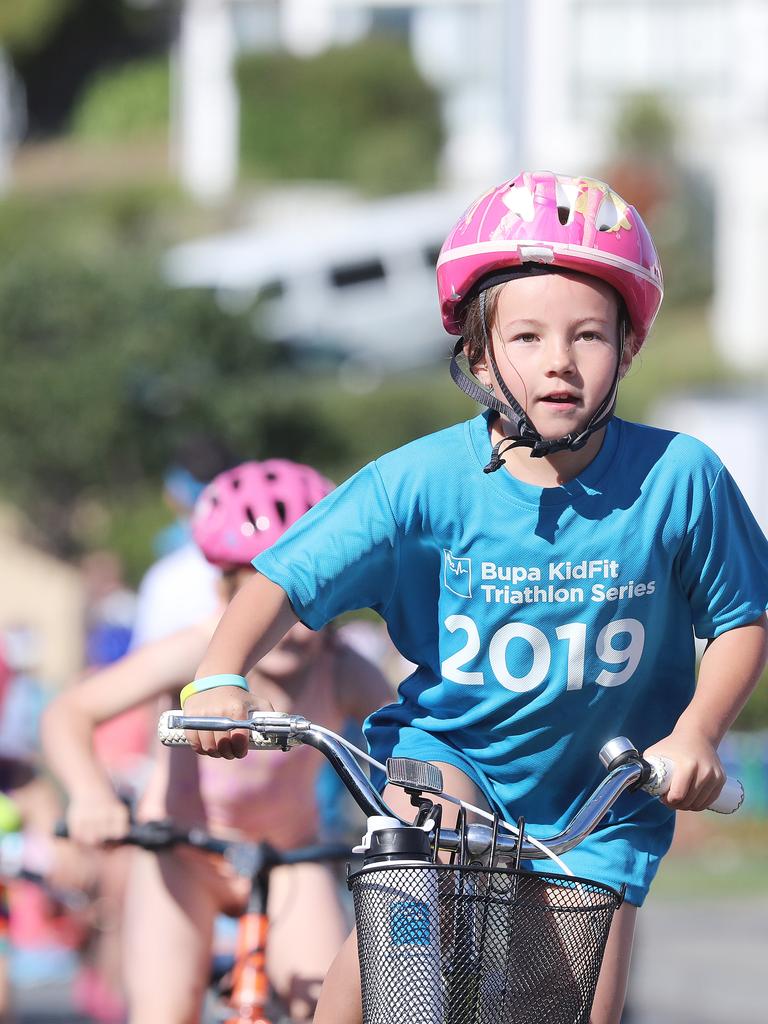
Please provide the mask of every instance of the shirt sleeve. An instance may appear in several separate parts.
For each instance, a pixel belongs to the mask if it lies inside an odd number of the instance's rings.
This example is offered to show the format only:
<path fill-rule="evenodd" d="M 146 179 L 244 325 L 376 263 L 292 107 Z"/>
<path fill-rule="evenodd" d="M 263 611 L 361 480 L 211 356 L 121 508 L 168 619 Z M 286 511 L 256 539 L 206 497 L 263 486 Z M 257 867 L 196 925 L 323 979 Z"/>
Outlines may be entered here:
<path fill-rule="evenodd" d="M 691 605 L 694 629 L 697 636 L 708 639 L 759 618 L 768 606 L 768 541 L 753 516 L 736 483 L 725 468 L 721 467 L 686 538 L 680 562 L 680 578 Z"/>
<path fill-rule="evenodd" d="M 371 463 L 335 490 L 301 518 L 270 548 L 252 561 L 255 568 L 284 589 L 299 620 L 317 630 L 342 612 L 369 607 L 383 615 L 395 589 L 399 566 L 399 530 L 376 463 Z"/>

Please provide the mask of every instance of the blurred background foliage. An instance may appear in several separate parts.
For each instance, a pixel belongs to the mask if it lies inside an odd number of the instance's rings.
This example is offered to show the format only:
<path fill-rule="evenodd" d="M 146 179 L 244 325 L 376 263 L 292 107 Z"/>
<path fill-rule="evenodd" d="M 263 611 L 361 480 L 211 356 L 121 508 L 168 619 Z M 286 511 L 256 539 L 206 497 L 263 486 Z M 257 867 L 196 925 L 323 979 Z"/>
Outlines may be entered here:
<path fill-rule="evenodd" d="M 348 183 L 368 194 L 405 191 L 434 184 L 441 139 L 440 118 L 436 93 L 418 76 L 407 46 L 400 40 L 384 36 L 302 59 L 283 53 L 251 54 L 239 59 L 237 70 L 241 107 L 241 174 L 245 180 L 322 180 Z M 170 72 L 167 58 L 151 57 L 99 72 L 77 100 L 71 117 L 72 135 L 83 142 L 110 144 L 166 137 L 170 118 Z"/>
<path fill-rule="evenodd" d="M 681 163 L 676 154 L 676 142 L 681 130 L 666 100 L 657 92 L 639 92 L 626 95 L 618 104 L 613 126 L 614 154 L 604 170 L 605 179 L 626 199 L 637 207 L 651 228 L 665 274 L 665 305 L 702 302 L 711 296 L 713 283 L 714 194 L 711 187 L 700 175 Z"/>
<path fill-rule="evenodd" d="M 281 54 L 253 54 L 240 60 L 238 70 L 241 101 L 241 151 L 243 172 L 261 179 L 283 180 L 308 179 L 346 181 L 369 193 L 398 192 L 434 184 L 441 139 L 440 118 L 436 93 L 419 77 L 405 42 L 384 36 L 369 39 L 348 47 L 332 49 L 308 60 Z"/>
<path fill-rule="evenodd" d="M 170 67 L 166 57 L 150 57 L 98 72 L 75 104 L 71 118 L 72 136 L 85 142 L 108 143 L 143 140 L 167 136 L 170 122 Z"/>
<path fill-rule="evenodd" d="M 3 3 L 0 7 L 0 41 L 14 54 L 24 53 L 28 50 L 39 50 L 46 42 L 67 11 L 73 7 L 73 0 L 24 0 L 24 3 Z"/>
<path fill-rule="evenodd" d="M 57 550 L 70 553 L 90 544 L 117 543 L 135 580 L 150 559 L 150 535 L 162 513 L 159 482 L 177 439 L 193 427 L 211 430 L 242 456 L 282 455 L 315 462 L 337 480 L 385 450 L 472 413 L 474 407 L 448 381 L 446 368 L 385 378 L 371 394 L 340 393 L 335 367 L 311 371 L 296 353 L 267 343 L 258 328 L 258 311 L 223 312 L 211 294 L 179 291 L 163 283 L 158 261 L 167 245 L 213 224 L 169 184 L 150 179 L 130 187 L 105 184 L 25 196 L 22 188 L 0 205 L 0 250 L 6 270 L 0 278 L 0 354 L 6 373 L 0 401 L 0 429 L 9 440 L 0 453 L 3 488 L 26 509 Z M 403 43 L 384 37 L 304 60 L 284 55 L 252 55 L 240 61 L 244 169 L 266 182 L 294 177 L 346 181 L 365 191 L 400 190 L 434 181 L 440 134 L 435 96 L 418 77 Z M 663 227 L 671 203 L 668 189 L 654 188 L 673 166 L 674 125 L 657 96 L 628 97 L 616 124 L 617 153 L 643 153 L 655 170 L 625 181 L 625 196 L 637 203 L 668 242 L 668 299 L 654 335 L 622 387 L 621 414 L 640 419 L 660 390 L 728 377 L 711 345 L 702 305 L 690 302 L 710 286 L 706 259 L 704 278 L 685 282 L 673 247 L 691 245 Z M 168 130 L 169 69 L 166 59 L 150 57 L 91 72 L 64 121 L 72 146 L 162 137 Z M 82 530 L 82 494 L 104 506 L 97 538 Z M 79 4 L 49 3 L 47 26 Z M 141 507 L 133 532 L 123 520 Z M 41 51 L 51 43 L 49 33 L 39 32 Z M 217 216 L 237 222 L 238 209 Z M 606 172 L 623 173 L 619 160 Z"/>
<path fill-rule="evenodd" d="M 27 139 L 49 138 L 51 134 L 65 131 L 73 106 L 101 70 L 156 54 L 167 52 L 173 21 L 173 5 L 152 10 L 117 0 L 24 0 L 17 2 L 6 0 L 0 7 L 0 43 L 6 48 L 23 83 L 27 116 Z"/>
<path fill-rule="evenodd" d="M 134 584 L 152 559 L 152 537 L 171 515 L 161 503 L 161 479 L 179 439 L 194 429 L 219 437 L 237 457 L 285 456 L 311 462 L 338 481 L 381 452 L 474 413 L 474 406 L 449 382 L 447 340 L 444 366 L 387 377 L 365 394 L 342 388 L 335 366 L 310 367 L 301 354 L 268 342 L 259 328 L 258 309 L 226 312 L 209 293 L 174 290 L 162 278 L 159 259 L 168 246 L 186 237 L 237 225 L 255 192 L 275 181 L 318 179 L 348 184 L 364 194 L 405 191 L 434 184 L 442 138 L 437 96 L 416 72 L 405 41 L 384 35 L 304 60 L 278 53 L 242 56 L 237 69 L 241 103 L 241 186 L 236 200 L 214 212 L 193 206 L 152 163 L 127 186 L 114 165 L 98 184 L 79 176 L 77 154 L 166 145 L 170 119 L 171 72 L 167 55 L 171 18 L 128 6 L 119 0 L 27 0 L 0 6 L 0 36 L 25 87 L 29 118 L 28 139 L 56 145 L 40 158 L 51 170 L 26 188 L 22 172 L 14 193 L 0 204 L 0 359 L 4 379 L 0 394 L 0 476 L 3 494 L 23 507 L 45 544 L 68 558 L 90 548 L 111 547 L 121 554 Z M 615 150 L 603 174 L 647 218 L 657 240 L 666 272 L 666 301 L 652 337 L 622 385 L 619 413 L 639 420 L 662 394 L 726 381 L 734 375 L 714 353 L 705 305 L 712 288 L 712 197 L 705 184 L 675 156 L 679 126 L 660 95 L 648 93 L 625 96 L 614 123 Z M 762 686 L 741 716 L 740 725 L 754 727 L 768 724 L 768 687 Z M 70 158 L 76 169 L 67 177 L 62 171 Z"/>

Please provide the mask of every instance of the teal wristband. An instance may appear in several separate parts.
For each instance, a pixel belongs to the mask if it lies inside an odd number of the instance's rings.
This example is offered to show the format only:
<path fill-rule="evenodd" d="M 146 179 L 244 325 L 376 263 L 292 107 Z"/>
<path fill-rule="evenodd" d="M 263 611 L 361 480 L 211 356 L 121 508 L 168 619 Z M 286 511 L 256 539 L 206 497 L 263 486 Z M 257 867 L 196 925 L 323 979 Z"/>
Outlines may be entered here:
<path fill-rule="evenodd" d="M 180 698 L 182 709 L 187 698 L 196 693 L 223 686 L 235 686 L 249 692 L 249 685 L 242 675 L 223 673 L 200 678 L 185 685 L 181 691 Z"/>

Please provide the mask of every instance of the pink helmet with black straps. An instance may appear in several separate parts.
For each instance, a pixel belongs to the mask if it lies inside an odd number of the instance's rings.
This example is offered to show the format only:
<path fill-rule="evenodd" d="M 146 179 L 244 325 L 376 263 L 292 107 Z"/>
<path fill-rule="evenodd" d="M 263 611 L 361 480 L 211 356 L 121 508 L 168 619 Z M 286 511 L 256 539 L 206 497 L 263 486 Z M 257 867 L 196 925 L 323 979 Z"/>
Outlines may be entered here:
<path fill-rule="evenodd" d="M 491 272 L 528 263 L 542 264 L 582 272 L 599 278 L 613 286 L 624 299 L 633 329 L 633 351 L 638 352 L 651 327 L 663 297 L 663 281 L 658 256 L 649 232 L 636 209 L 625 202 L 608 185 L 595 179 L 537 171 L 524 173 L 486 192 L 469 207 L 448 235 L 437 261 L 438 290 L 444 326 L 449 333 L 462 334 L 463 305 L 477 283 Z"/>
<path fill-rule="evenodd" d="M 333 489 L 334 485 L 311 467 L 282 459 L 245 462 L 216 476 L 205 488 L 196 502 L 192 519 L 193 538 L 209 561 L 221 567 L 247 565 L 254 557 L 274 543 L 289 527 Z"/>

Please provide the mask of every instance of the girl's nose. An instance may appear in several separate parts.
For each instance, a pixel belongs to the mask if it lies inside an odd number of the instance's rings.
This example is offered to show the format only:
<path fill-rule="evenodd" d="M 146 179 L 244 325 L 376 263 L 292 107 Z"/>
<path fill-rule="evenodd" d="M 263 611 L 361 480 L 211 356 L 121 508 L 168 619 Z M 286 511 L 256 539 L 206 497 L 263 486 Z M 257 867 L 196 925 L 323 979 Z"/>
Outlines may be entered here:
<path fill-rule="evenodd" d="M 567 373 L 572 371 L 574 366 L 573 359 L 572 347 L 564 341 L 556 341 L 545 347 L 545 372 L 553 375 Z"/>

